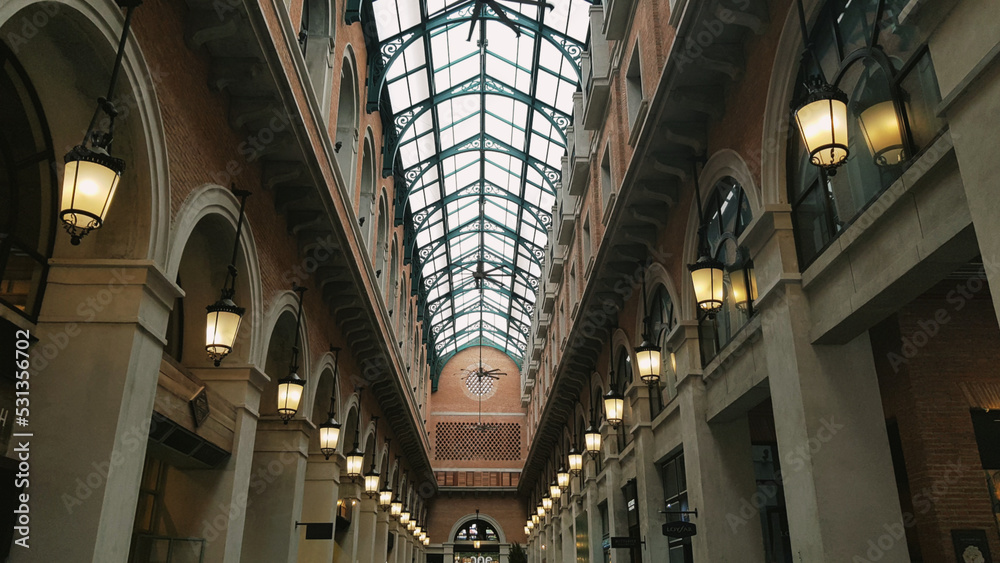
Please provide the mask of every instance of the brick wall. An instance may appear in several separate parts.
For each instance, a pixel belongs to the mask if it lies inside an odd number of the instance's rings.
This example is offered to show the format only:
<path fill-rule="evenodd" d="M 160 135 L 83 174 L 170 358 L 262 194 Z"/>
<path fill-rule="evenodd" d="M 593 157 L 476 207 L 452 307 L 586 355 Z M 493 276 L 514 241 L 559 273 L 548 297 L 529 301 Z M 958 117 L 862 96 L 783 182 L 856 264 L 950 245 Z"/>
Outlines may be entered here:
<path fill-rule="evenodd" d="M 909 304 L 871 331 L 873 347 L 886 417 L 897 421 L 909 488 L 901 493 L 904 513 L 912 513 L 908 535 L 918 543 L 924 562 L 956 563 L 951 536 L 951 529 L 985 529 L 994 555 L 1000 553 L 1000 539 L 973 430 L 970 408 L 1000 408 L 989 400 L 966 392 L 970 387 L 980 386 L 1000 390 L 996 369 L 1000 336 L 988 288 L 978 277 L 965 280 L 948 280 Z M 962 297 L 963 291 L 972 298 Z"/>
<path fill-rule="evenodd" d="M 474 515 L 478 508 L 481 514 L 490 517 L 498 522 L 507 541 L 524 544 L 526 540 L 523 528 L 528 517 L 527 508 L 524 502 L 511 496 L 486 496 L 477 498 L 459 494 L 444 493 L 434 497 L 429 504 L 429 519 L 426 527 L 432 543 L 443 543 L 453 541 L 449 534 L 454 526 L 467 515 Z"/>

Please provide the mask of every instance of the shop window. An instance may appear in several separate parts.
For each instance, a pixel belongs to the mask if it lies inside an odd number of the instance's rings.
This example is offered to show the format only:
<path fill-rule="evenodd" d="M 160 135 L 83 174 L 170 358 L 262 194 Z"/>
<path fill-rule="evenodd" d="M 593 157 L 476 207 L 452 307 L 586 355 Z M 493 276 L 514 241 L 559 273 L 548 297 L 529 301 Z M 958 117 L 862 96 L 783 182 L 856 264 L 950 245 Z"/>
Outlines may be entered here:
<path fill-rule="evenodd" d="M 682 513 L 690 510 L 686 485 L 686 476 L 684 464 L 684 453 L 680 452 L 659 465 L 665 502 L 667 522 L 676 521 L 690 521 L 690 515 Z M 693 563 L 693 553 L 690 538 L 670 538 L 668 542 L 668 552 L 667 563 Z"/>
<path fill-rule="evenodd" d="M 731 266 L 740 265 L 745 258 L 740 255 L 742 251 L 736 243 L 746 227 L 754 218 L 745 193 L 740 184 L 731 177 L 724 177 L 715 184 L 704 209 L 703 226 L 699 243 L 701 252 L 713 256 L 727 266 L 723 278 L 723 305 L 715 315 L 701 315 L 699 319 L 700 342 L 703 364 L 710 362 L 748 320 L 750 310 L 745 302 L 740 305 L 734 298 L 729 270 Z M 731 275 L 744 275 L 744 270 L 736 268 Z"/>
<path fill-rule="evenodd" d="M 7 47 L 0 43 L 0 113 L 0 238 L 0 304 L 33 321 L 37 318 L 42 299 L 54 237 L 54 219 L 57 214 L 55 206 L 57 190 L 55 173 L 56 167 L 52 143 L 42 107 L 25 71 Z"/>
<path fill-rule="evenodd" d="M 854 220 L 901 175 L 919 153 L 933 142 L 947 124 L 934 111 L 941 98 L 933 66 L 922 30 L 898 19 L 908 0 L 829 0 L 821 11 L 810 33 L 819 64 L 810 59 L 800 68 L 794 100 L 804 99 L 807 79 L 820 73 L 848 95 L 848 146 L 851 156 L 833 177 L 809 162 L 809 155 L 795 129 L 790 130 L 787 170 L 789 200 L 792 204 L 794 226 L 800 265 L 804 270 Z"/>

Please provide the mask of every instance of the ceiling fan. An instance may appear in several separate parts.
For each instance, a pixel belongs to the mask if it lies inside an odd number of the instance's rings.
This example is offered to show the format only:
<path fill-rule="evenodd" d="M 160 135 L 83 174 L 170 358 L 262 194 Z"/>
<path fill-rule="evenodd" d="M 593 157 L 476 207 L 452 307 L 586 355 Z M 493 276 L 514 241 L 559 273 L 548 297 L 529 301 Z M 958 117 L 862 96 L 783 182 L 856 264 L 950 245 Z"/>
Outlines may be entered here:
<path fill-rule="evenodd" d="M 526 4 L 548 8 L 550 10 L 554 9 L 554 5 L 543 0 L 474 0 L 471 27 L 467 41 L 471 41 L 477 21 L 481 20 L 486 8 L 490 8 L 496 15 L 499 21 L 514 31 L 515 35 L 520 37 L 520 31 L 517 24 L 512 21 L 506 14 L 498 1 L 512 2 L 520 4 Z"/>

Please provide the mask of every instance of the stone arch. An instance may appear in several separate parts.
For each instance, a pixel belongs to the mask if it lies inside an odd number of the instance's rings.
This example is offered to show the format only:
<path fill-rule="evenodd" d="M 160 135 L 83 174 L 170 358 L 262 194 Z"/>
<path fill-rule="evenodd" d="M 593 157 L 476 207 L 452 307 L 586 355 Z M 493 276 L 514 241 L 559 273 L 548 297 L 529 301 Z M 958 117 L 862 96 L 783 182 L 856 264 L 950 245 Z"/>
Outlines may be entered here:
<path fill-rule="evenodd" d="M 47 116 L 53 147 L 72 147 L 82 142 L 82 134 L 97 105 L 97 97 L 105 96 L 122 29 L 124 12 L 111 2 L 92 0 L 55 0 L 43 3 L 32 0 L 9 0 L 0 5 L 0 32 L 24 67 Z M 127 165 L 104 225 L 84 238 L 81 246 L 71 247 L 67 236 L 56 236 L 53 256 L 77 259 L 104 259 L 108 257 L 150 260 L 162 267 L 166 261 L 170 224 L 170 185 L 165 135 L 155 88 L 155 74 L 148 67 L 134 35 L 130 32 L 115 93 L 117 98 L 128 101 L 128 106 L 119 108 L 120 114 L 116 122 L 113 155 L 126 160 Z M 32 37 L 23 36 L 25 18 L 35 23 Z M 30 48 L 21 48 L 30 41 Z"/>
<path fill-rule="evenodd" d="M 446 539 L 446 542 L 452 542 L 460 528 L 469 523 L 477 519 L 477 514 L 474 512 L 465 515 L 457 519 L 453 525 Z M 499 543 L 503 544 L 507 543 L 506 535 L 500 523 L 494 518 L 486 513 L 480 512 L 478 515 L 478 519 L 486 522 L 492 526 L 496 531 L 499 539 Z"/>
<path fill-rule="evenodd" d="M 723 149 L 713 154 L 704 165 L 699 176 L 699 184 L 703 187 L 712 187 L 722 178 L 729 176 L 737 180 L 746 194 L 751 208 L 756 217 L 761 207 L 761 194 L 754 177 L 742 156 L 737 152 L 731 149 Z M 710 190 L 702 194 L 702 200 L 703 204 L 710 198 Z"/>
<path fill-rule="evenodd" d="M 306 394 L 302 403 L 310 406 L 310 411 L 305 413 L 307 418 L 319 424 L 326 421 L 329 407 L 329 400 L 332 392 L 334 399 L 338 421 L 343 414 L 340 405 L 343 400 L 339 389 L 333 387 L 333 375 L 337 367 L 334 361 L 334 352 L 328 351 L 319 356 L 314 367 L 308 373 L 320 375 L 306 382 Z M 317 422 L 317 418 L 322 419 Z"/>
<path fill-rule="evenodd" d="M 239 216 L 239 201 L 230 190 L 213 184 L 206 184 L 196 189 L 185 199 L 177 213 L 170 236 L 164 274 L 171 281 L 180 279 L 186 295 L 176 303 L 172 318 L 183 320 L 185 324 L 193 323 L 194 327 L 185 327 L 184 334 L 195 339 L 184 349 L 189 349 L 199 342 L 202 349 L 204 344 L 204 307 L 213 303 L 219 298 L 231 252 L 233 240 Z M 234 350 L 228 357 L 230 362 L 240 361 L 253 364 L 253 352 L 263 347 L 261 326 L 262 308 L 262 288 L 257 251 L 249 220 L 244 218 L 236 266 L 238 270 L 235 301 L 246 309 Z M 190 356 L 182 361 L 186 365 L 207 365 L 207 357 L 204 353 L 198 355 L 203 361 L 193 362 Z"/>
<path fill-rule="evenodd" d="M 373 131 L 369 126 L 365 132 L 362 151 L 358 205 L 358 216 L 364 240 L 370 250 L 373 243 L 373 238 L 378 236 L 373 224 L 375 220 L 375 209 L 376 173 L 375 169 L 376 155 Z M 380 229 L 382 224 L 382 217 L 378 218 Z"/>
<path fill-rule="evenodd" d="M 804 42 L 801 32 L 797 10 L 792 6 L 785 15 L 771 71 L 763 118 L 761 172 L 761 201 L 763 205 L 788 204 L 786 168 L 785 163 L 787 156 L 787 139 L 790 129 L 795 128 L 789 107 L 796 85 L 796 80 Z M 824 0 L 802 0 L 806 22 L 812 22 L 824 4 Z"/>
<path fill-rule="evenodd" d="M 257 365 L 261 367 L 269 379 L 261 393 L 259 412 L 263 415 L 276 413 L 277 389 L 279 379 L 288 375 L 295 333 L 295 325 L 298 308 L 297 294 L 288 289 L 277 296 L 267 317 L 265 333 L 267 344 L 262 350 L 261 360 Z M 303 310 L 302 325 L 299 329 L 299 339 L 298 376 L 306 381 L 307 386 L 316 384 L 311 382 L 308 331 L 308 316 Z M 308 407 L 308 391 L 306 391 L 299 405 L 295 418 L 305 418 Z"/>
<path fill-rule="evenodd" d="M 345 192 L 349 200 L 354 200 L 356 171 L 357 165 L 359 131 L 360 109 L 359 101 L 360 93 L 356 58 L 352 45 L 346 44 L 341 67 L 335 137 L 336 160 L 341 172 Z M 341 148 L 336 149 L 337 142 Z"/>
<path fill-rule="evenodd" d="M 331 70 L 328 61 L 335 48 L 336 26 L 334 20 L 334 0 L 304 0 L 299 25 L 299 43 L 308 75 L 312 83 L 312 93 L 316 98 L 321 114 L 328 117 L 332 92 L 332 83 Z"/>

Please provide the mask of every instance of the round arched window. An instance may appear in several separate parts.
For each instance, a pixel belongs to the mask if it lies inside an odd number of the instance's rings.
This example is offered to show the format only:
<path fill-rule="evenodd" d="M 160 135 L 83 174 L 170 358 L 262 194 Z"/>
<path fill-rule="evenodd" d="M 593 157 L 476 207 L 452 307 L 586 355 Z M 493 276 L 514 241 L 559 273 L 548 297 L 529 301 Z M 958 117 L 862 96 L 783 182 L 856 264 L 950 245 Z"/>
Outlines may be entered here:
<path fill-rule="evenodd" d="M 0 303 L 32 320 L 37 318 L 47 272 L 47 261 L 52 252 L 56 196 L 55 163 L 53 147 L 41 105 L 25 71 L 8 48 L 0 42 L 0 120 Z"/>
<path fill-rule="evenodd" d="M 792 208 L 800 266 L 804 269 L 876 198 L 899 178 L 918 152 L 927 147 L 944 128 L 945 122 L 935 114 L 940 95 L 933 66 L 922 31 L 898 18 L 909 0 L 828 0 L 809 33 L 816 57 L 806 59 L 798 74 L 798 88 L 792 100 L 803 100 L 807 93 L 807 83 L 812 77 L 821 76 L 848 95 L 847 131 L 849 158 L 833 177 L 810 163 L 810 156 L 794 126 L 790 132 L 787 163 L 788 193 Z"/>

